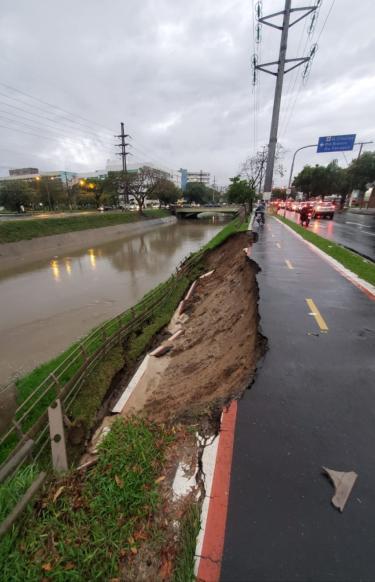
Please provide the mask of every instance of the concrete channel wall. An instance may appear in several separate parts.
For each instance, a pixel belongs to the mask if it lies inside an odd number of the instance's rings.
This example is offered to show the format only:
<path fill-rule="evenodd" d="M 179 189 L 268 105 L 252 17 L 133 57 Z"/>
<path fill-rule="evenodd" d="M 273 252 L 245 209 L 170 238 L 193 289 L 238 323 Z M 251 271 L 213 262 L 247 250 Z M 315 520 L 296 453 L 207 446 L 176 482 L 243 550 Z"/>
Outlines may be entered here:
<path fill-rule="evenodd" d="M 64 253 L 77 251 L 86 247 L 90 247 L 134 235 L 141 234 L 163 225 L 175 223 L 178 220 L 173 216 L 161 218 L 144 220 L 132 223 L 126 223 L 113 226 L 91 229 L 55 235 L 41 237 L 30 240 L 25 240 L 12 243 L 0 244 L 0 273 L 20 265 L 26 265 Z"/>

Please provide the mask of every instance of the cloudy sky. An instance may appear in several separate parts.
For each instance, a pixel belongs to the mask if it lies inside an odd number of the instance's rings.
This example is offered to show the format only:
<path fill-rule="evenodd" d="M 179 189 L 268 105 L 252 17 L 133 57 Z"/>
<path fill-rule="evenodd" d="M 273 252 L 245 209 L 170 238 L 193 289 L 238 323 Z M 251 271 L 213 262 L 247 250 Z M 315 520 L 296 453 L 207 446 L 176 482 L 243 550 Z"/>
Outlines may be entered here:
<path fill-rule="evenodd" d="M 3 0 L 0 18 L 0 174 L 5 175 L 10 167 L 35 166 L 42 170 L 59 169 L 85 171 L 105 168 L 108 159 L 114 159 L 114 136 L 123 120 L 132 138 L 133 162 L 152 162 L 173 169 L 207 170 L 222 185 L 237 172 L 242 161 L 268 142 L 275 78 L 261 72 L 255 91 L 251 82 L 251 57 L 254 51 L 252 14 L 253 0 L 80 0 Z M 298 147 L 315 143 L 320 135 L 355 133 L 360 140 L 375 140 L 374 100 L 375 88 L 375 36 L 373 32 L 375 0 L 323 0 L 315 30 L 308 38 L 309 18 L 291 28 L 288 57 L 305 56 L 317 39 L 319 47 L 306 83 L 301 82 L 301 68 L 285 77 L 279 136 L 284 149 L 285 178 L 275 176 L 275 184 L 286 184 L 292 153 Z M 260 62 L 276 61 L 281 33 L 264 25 L 258 51 Z M 297 171 L 306 163 L 327 163 L 335 156 L 343 166 L 353 157 L 353 153 L 316 155 L 312 149 L 300 154 L 296 166 Z M 263 0 L 263 15 L 283 9 L 284 0 Z M 316 0 L 294 0 L 293 7 L 314 4 Z"/>

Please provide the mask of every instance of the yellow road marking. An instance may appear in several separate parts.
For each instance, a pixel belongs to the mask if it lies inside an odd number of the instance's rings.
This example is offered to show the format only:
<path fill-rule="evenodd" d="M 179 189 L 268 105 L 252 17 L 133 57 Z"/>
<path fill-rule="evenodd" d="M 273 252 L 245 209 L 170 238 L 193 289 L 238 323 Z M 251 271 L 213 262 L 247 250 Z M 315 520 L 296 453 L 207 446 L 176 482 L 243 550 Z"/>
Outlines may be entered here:
<path fill-rule="evenodd" d="M 280 250 L 281 248 L 281 247 L 280 243 L 277 242 L 276 245 Z"/>
<path fill-rule="evenodd" d="M 325 331 L 325 333 L 329 329 L 325 321 L 314 302 L 311 298 L 307 298 L 306 300 L 307 304 L 311 311 L 311 315 L 313 315 L 321 331 Z"/>
<path fill-rule="evenodd" d="M 292 265 L 291 261 L 286 259 L 285 261 L 288 268 L 290 269 L 294 269 L 293 265 Z"/>

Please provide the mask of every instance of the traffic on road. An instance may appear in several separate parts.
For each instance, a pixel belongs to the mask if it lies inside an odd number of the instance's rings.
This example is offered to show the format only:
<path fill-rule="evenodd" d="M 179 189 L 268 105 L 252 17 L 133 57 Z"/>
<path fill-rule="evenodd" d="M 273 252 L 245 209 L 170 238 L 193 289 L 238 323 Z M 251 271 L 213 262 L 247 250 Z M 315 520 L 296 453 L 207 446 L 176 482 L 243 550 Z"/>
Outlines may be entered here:
<path fill-rule="evenodd" d="M 337 209 L 337 206 L 330 201 L 320 201 L 316 202 L 312 201 L 288 201 L 278 205 L 278 214 L 290 219 L 297 223 L 300 223 L 301 210 L 306 207 L 309 210 L 310 218 L 309 228 L 315 233 L 339 243 L 373 261 L 375 261 L 375 213 L 371 214 L 361 214 L 347 210 L 341 211 Z"/>

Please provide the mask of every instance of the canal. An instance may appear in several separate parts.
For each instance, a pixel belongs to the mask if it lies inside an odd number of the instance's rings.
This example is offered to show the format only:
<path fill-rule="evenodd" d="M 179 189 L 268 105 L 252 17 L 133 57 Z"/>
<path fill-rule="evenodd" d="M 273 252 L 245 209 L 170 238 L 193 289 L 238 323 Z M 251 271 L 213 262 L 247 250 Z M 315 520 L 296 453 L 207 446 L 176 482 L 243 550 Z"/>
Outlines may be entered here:
<path fill-rule="evenodd" d="M 0 275 L 1 316 L 0 323 L 0 386 L 21 375 L 57 355 L 92 328 L 132 306 L 148 291 L 167 278 L 190 252 L 195 251 L 212 238 L 223 226 L 223 218 L 216 218 L 182 221 L 157 227 L 153 230 L 65 255 L 63 254 L 18 270 L 9 275 Z M 0 397 L 0 410 L 5 398 L 4 392 Z"/>

